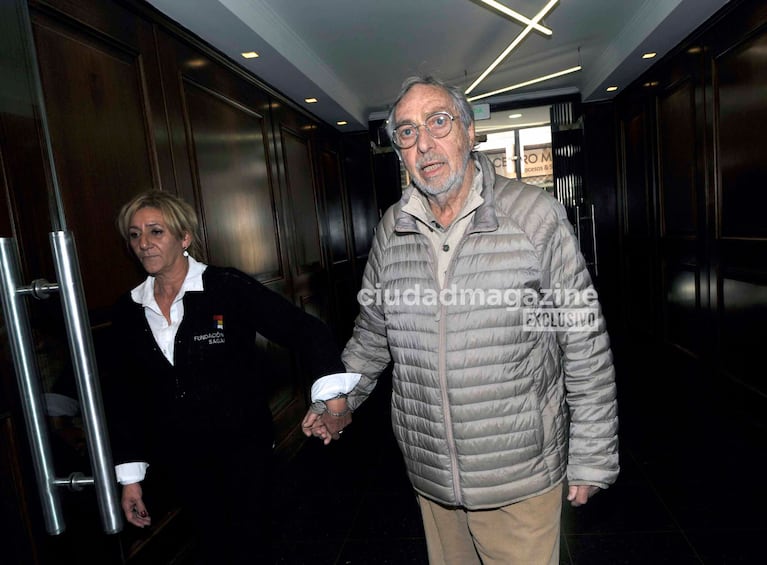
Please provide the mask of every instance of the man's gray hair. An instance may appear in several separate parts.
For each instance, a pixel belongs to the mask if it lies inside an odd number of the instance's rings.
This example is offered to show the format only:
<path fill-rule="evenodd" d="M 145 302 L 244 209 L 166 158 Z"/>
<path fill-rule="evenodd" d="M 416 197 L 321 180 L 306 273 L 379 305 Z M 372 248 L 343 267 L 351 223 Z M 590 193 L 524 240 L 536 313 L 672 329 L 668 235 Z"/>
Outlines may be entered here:
<path fill-rule="evenodd" d="M 390 139 L 393 139 L 393 134 L 395 126 L 394 119 L 394 115 L 397 105 L 413 86 L 420 85 L 424 85 L 433 86 L 442 89 L 451 97 L 459 118 L 466 129 L 474 122 L 473 110 L 463 91 L 459 87 L 451 86 L 432 76 L 411 76 L 403 81 L 399 94 L 390 108 L 386 123 L 386 132 Z M 400 151 L 396 144 L 393 144 L 395 151 L 399 154 Z"/>

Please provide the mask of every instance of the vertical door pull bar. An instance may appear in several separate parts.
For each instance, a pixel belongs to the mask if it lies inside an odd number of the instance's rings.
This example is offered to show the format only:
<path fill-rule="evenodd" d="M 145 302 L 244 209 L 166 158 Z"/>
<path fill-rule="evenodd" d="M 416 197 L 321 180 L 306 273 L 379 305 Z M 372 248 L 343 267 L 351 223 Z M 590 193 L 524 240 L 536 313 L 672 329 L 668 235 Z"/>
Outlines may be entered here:
<path fill-rule="evenodd" d="M 122 530 L 122 514 L 117 495 L 112 457 L 107 434 L 93 345 L 73 238 L 69 232 L 52 232 L 50 236 L 59 284 L 38 279 L 28 286 L 20 286 L 20 259 L 15 240 L 11 238 L 0 238 L 0 298 L 22 403 L 46 530 L 51 536 L 64 533 L 65 527 L 60 501 L 56 487 L 68 487 L 74 491 L 88 485 L 94 484 L 104 532 L 111 534 Z M 86 477 L 78 472 L 65 479 L 55 477 L 44 405 L 28 313 L 23 297 L 46 298 L 51 291 L 60 292 L 92 470 L 94 477 Z"/>
<path fill-rule="evenodd" d="M 22 407 L 30 444 L 36 479 L 41 500 L 46 531 L 53 535 L 61 534 L 65 529 L 59 496 L 55 488 L 55 479 L 47 428 L 46 416 L 42 400 L 32 336 L 26 305 L 23 299 L 23 294 L 30 294 L 30 288 L 19 287 L 20 263 L 19 253 L 13 238 L 0 238 L 0 287 L 2 294 L 3 314 L 16 375 L 22 401 Z"/>
<path fill-rule="evenodd" d="M 574 208 L 575 208 L 575 221 L 576 235 L 581 251 L 583 248 L 581 239 L 581 229 L 580 210 L 578 204 Z"/>
<path fill-rule="evenodd" d="M 122 528 L 122 511 L 117 495 L 115 476 L 105 419 L 92 339 L 74 240 L 70 231 L 50 232 L 50 237 L 59 285 L 81 409 L 96 492 L 103 528 L 106 533 L 118 533 Z"/>
<path fill-rule="evenodd" d="M 591 205 L 591 217 L 592 237 L 594 257 L 594 271 L 595 277 L 599 277 L 598 268 L 598 258 L 597 247 L 596 228 L 596 224 L 595 207 L 593 203 Z"/>

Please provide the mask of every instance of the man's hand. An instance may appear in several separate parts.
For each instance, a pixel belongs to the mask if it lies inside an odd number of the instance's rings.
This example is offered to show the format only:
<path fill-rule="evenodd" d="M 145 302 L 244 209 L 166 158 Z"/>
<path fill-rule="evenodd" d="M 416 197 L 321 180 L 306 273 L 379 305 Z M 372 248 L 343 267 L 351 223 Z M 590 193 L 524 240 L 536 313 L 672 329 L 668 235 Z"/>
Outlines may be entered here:
<path fill-rule="evenodd" d="M 141 528 L 151 525 L 151 519 L 142 499 L 143 493 L 140 483 L 133 483 L 131 484 L 123 485 L 121 505 L 127 521 L 136 526 Z"/>
<path fill-rule="evenodd" d="M 571 506 L 576 507 L 581 506 L 587 503 L 589 498 L 595 494 L 600 490 L 599 487 L 591 485 L 569 485 L 567 500 L 571 502 Z"/>
<path fill-rule="evenodd" d="M 317 414 L 310 409 L 306 415 L 302 422 L 302 430 L 307 437 L 314 436 L 320 438 L 326 446 L 332 441 L 340 439 L 343 429 L 351 423 L 352 419 L 351 413 L 348 409 L 345 398 L 340 398 L 326 401 L 327 411 L 321 414 Z"/>

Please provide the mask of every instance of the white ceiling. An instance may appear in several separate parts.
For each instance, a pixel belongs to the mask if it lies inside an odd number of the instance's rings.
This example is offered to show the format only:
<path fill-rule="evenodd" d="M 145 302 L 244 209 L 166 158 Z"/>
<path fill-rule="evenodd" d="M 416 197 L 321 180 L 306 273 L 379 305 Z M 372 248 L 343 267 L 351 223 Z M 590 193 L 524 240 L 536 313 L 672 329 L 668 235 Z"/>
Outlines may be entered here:
<path fill-rule="evenodd" d="M 150 4 L 230 57 L 265 82 L 333 126 L 339 119 L 350 122 L 341 131 L 366 129 L 370 118 L 380 118 L 396 94 L 403 79 L 414 74 L 431 74 L 466 89 L 524 29 L 524 25 L 489 8 L 479 0 L 147 0 Z M 655 62 L 640 58 L 644 52 L 655 51 L 660 59 L 729 0 L 559 0 L 540 23 L 554 32 L 548 37 L 534 30 L 470 94 L 475 96 L 582 64 L 581 71 L 478 101 L 489 102 L 537 99 L 559 94 L 580 93 L 584 101 L 603 100 L 615 95 L 604 91 L 608 85 L 628 86 Z M 498 0 L 503 4 L 532 20 L 549 0 Z M 247 61 L 239 53 L 254 50 L 261 56 Z M 312 96 L 320 102 L 305 105 L 303 99 Z"/>

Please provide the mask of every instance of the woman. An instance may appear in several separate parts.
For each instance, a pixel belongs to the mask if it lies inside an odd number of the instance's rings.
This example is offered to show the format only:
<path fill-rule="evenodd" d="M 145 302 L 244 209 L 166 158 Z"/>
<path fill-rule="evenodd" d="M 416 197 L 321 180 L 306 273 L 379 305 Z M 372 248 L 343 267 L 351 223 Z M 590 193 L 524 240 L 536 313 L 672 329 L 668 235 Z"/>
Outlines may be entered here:
<path fill-rule="evenodd" d="M 111 393 L 112 430 L 117 476 L 123 486 L 122 505 L 127 521 L 138 527 L 150 526 L 151 518 L 143 496 L 142 482 L 162 473 L 170 477 L 182 506 L 192 517 L 208 560 L 217 563 L 252 562 L 268 552 L 268 470 L 273 442 L 264 371 L 256 345 L 256 334 L 299 352 L 303 366 L 315 378 L 344 371 L 335 342 L 328 327 L 237 269 L 210 266 L 196 260 L 201 257 L 197 217 L 191 206 L 171 194 L 155 191 L 138 195 L 122 207 L 117 220 L 118 228 L 149 277 L 116 303 L 113 314 L 114 354 L 115 367 L 105 388 Z"/>

